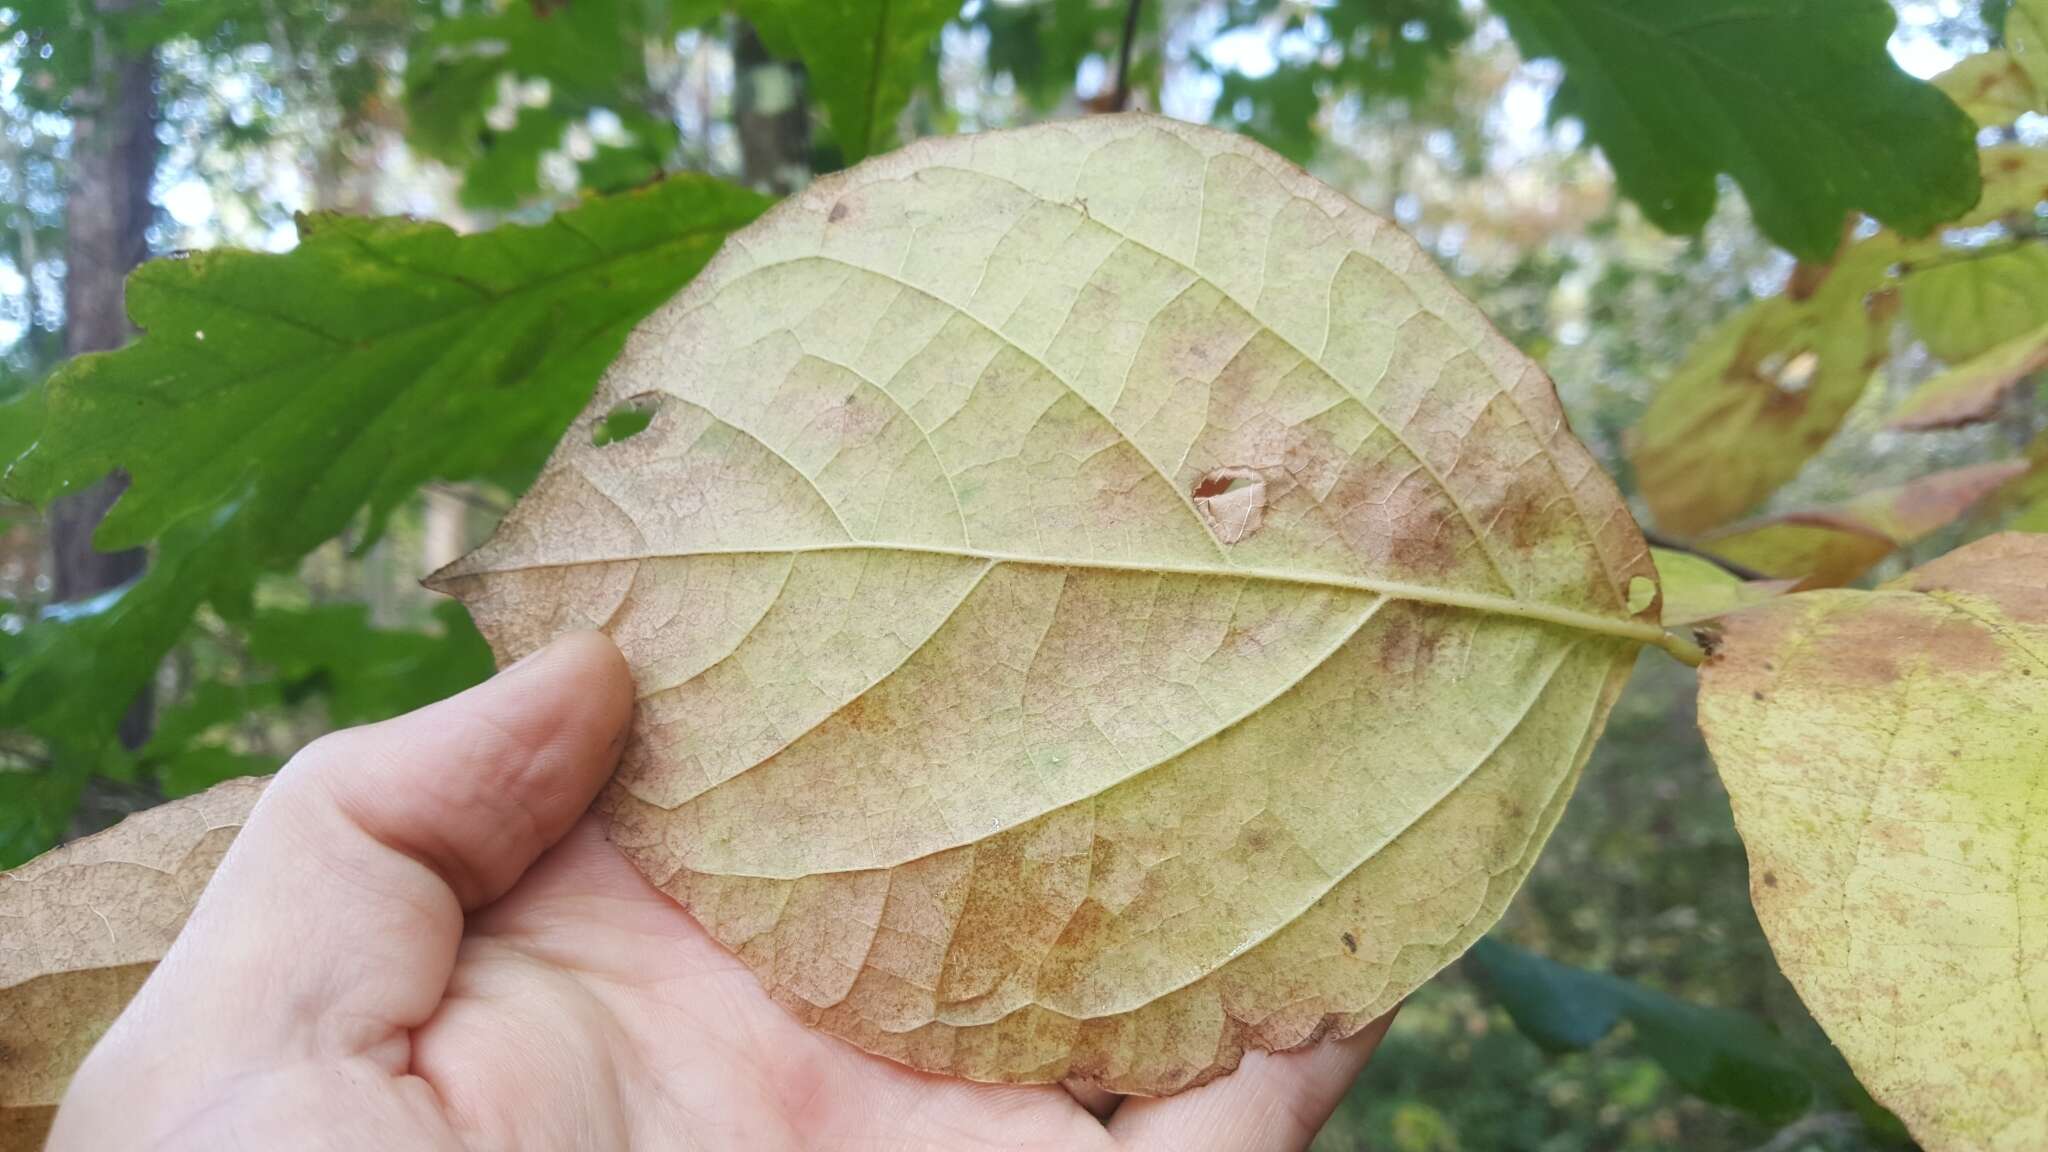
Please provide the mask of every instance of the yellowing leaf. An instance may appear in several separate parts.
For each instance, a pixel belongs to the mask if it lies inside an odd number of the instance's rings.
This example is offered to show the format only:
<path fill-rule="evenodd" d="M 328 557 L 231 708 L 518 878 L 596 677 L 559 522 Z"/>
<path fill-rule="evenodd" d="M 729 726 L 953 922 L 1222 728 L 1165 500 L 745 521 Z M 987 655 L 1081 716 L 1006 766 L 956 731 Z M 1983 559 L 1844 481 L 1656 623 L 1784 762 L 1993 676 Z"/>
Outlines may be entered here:
<path fill-rule="evenodd" d="M 37 1150 L 73 1070 L 122 1009 L 172 941 L 267 781 L 237 778 L 203 793 L 136 814 L 106 832 L 53 850 L 0 877 L 0 1023 L 0 1152 Z"/>
<path fill-rule="evenodd" d="M 2041 936 L 2048 917 L 2048 862 L 2037 845 L 2048 775 L 2048 536 L 2008 534 L 1976 542 L 1874 591 L 1800 593 L 1728 618 L 1720 652 L 1702 668 L 1700 718 L 1750 856 L 1751 895 L 1783 970 L 1872 1094 L 1897 1112 L 1928 1152 L 2026 1150 L 2048 1147 L 2048 1002 Z"/>
<path fill-rule="evenodd" d="M 2048 312 L 2048 245 L 2030 243 L 2008 250 L 1997 250 L 1915 268 L 1904 277 L 1901 289 L 1906 315 L 1914 332 L 1937 357 L 1952 364 L 1966 362 L 2010 340 L 2018 339 L 2040 325 Z"/>
<path fill-rule="evenodd" d="M 1982 149 L 1979 154 L 1983 191 L 1977 205 L 1968 213 L 1951 223 L 1949 227 L 1974 227 L 2013 217 L 2030 220 L 2041 201 L 2048 198 L 2048 150 L 2021 144 L 2005 144 Z"/>
<path fill-rule="evenodd" d="M 1924 382 L 1909 393 L 1889 422 L 1891 427 L 1903 430 L 1925 430 L 1957 427 L 1992 419 L 2016 385 L 2048 365 L 2048 322 Z"/>
<path fill-rule="evenodd" d="M 1644 495 L 1660 525 L 1687 536 L 1709 530 L 1746 513 L 1792 477 L 1831 436 L 1862 393 L 1876 364 L 1887 355 L 1896 301 L 1884 285 L 1897 248 L 1887 235 L 1848 247 L 1810 295 L 1773 297 L 1756 303 L 1702 338 L 1676 373 L 1662 384 L 1630 440 L 1629 453 Z"/>
<path fill-rule="evenodd" d="M 1904 485 L 1872 491 L 1843 504 L 1783 514 L 1707 537 L 1702 543 L 1710 552 L 1777 578 L 1796 579 L 1802 589 L 1840 586 L 1852 582 L 1898 548 L 1921 539 L 1959 519 L 1989 495 L 2029 469 L 2026 460 L 2013 460 L 1946 470 L 1923 477 Z"/>
<path fill-rule="evenodd" d="M 2038 90 L 2048 91 L 2048 3 L 2043 0 L 2014 0 L 2007 12 L 2004 27 L 2004 39 L 2007 49 L 2029 76 Z"/>
<path fill-rule="evenodd" d="M 1792 580 L 1745 579 L 1702 557 L 1666 548 L 1653 548 L 1652 553 L 1663 592 L 1663 622 L 1671 627 L 1697 624 L 1770 599 L 1791 590 L 1797 582 Z"/>
<path fill-rule="evenodd" d="M 2041 94 L 2023 66 L 2007 50 L 1995 49 L 1965 58 L 1931 81 L 1982 127 L 2005 127 L 2021 116 L 2042 106 Z"/>
<path fill-rule="evenodd" d="M 993 1080 L 1085 1079 L 1127 1092 L 1172 1092 L 1231 1069 L 1245 1048 L 1283 1048 L 1356 1031 L 1461 952 L 1501 913 L 1554 822 L 1640 641 L 1661 641 L 1648 551 L 1616 492 L 1566 426 L 1549 381 L 1461 298 L 1412 240 L 1254 143 L 1172 121 L 1126 116 L 922 143 L 820 182 L 735 238 L 693 286 L 642 326 L 536 484 L 488 544 L 435 579 L 465 600 L 503 660 L 572 627 L 602 627 L 623 646 L 642 694 L 631 743 L 606 798 L 615 841 L 807 1022 L 919 1068 Z M 620 404 L 653 412 L 644 432 L 597 447 L 590 434 Z"/>

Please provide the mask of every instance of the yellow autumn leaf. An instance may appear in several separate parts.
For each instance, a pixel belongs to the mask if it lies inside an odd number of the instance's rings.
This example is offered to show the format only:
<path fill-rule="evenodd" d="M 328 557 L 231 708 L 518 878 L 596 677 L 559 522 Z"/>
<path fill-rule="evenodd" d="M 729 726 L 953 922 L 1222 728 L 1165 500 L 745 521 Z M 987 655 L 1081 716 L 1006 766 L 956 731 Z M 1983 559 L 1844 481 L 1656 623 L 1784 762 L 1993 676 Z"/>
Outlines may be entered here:
<path fill-rule="evenodd" d="M 1952 428 L 1993 419 L 2015 387 L 2048 365 L 2048 322 L 2043 324 L 1931 378 L 1909 392 L 1889 422 L 1890 427 L 1903 430 L 1927 430 Z"/>
<path fill-rule="evenodd" d="M 172 942 L 266 781 L 240 778 L 130 817 L 106 832 L 65 845 L 0 876 L 0 1000 L 0 1152 L 31 1152 L 39 1148 L 73 1070 L 118 1014 Z"/>
<path fill-rule="evenodd" d="M 1746 579 L 1703 557 L 1662 547 L 1651 549 L 1663 594 L 1663 623 L 1672 627 L 1702 623 L 1786 593 L 1798 582 L 1784 579 Z"/>
<path fill-rule="evenodd" d="M 1846 247 L 1814 287 L 1795 276 L 1795 291 L 1757 302 L 1702 337 L 1673 376 L 1662 383 L 1629 440 L 1629 452 L 1644 497 L 1661 526 L 1686 536 L 1708 531 L 1742 516 L 1790 479 L 1833 434 L 1863 392 L 1876 365 L 1886 357 L 1897 303 L 1887 275 L 1898 254 L 1897 242 L 1887 233 Z"/>
<path fill-rule="evenodd" d="M 2043 199 L 2048 199 L 2048 149 L 2017 143 L 1991 146 L 1980 150 L 1979 157 L 1983 192 L 1978 204 L 1969 212 L 1946 227 L 1952 228 L 1972 228 L 2007 219 L 2030 219 Z M 1924 245 L 1914 244 L 1916 251 Z"/>
<path fill-rule="evenodd" d="M 490 542 L 433 581 L 464 600 L 503 660 L 572 627 L 602 627 L 626 652 L 641 694 L 631 741 L 604 807 L 616 842 L 806 1022 L 914 1066 L 988 1080 L 1084 1079 L 1126 1092 L 1170 1093 L 1231 1069 L 1246 1047 L 1276 1049 L 1355 1032 L 1456 956 L 1498 917 L 1551 828 L 1641 642 L 1663 643 L 1648 551 L 1613 486 L 1567 428 L 1549 380 L 1462 298 L 1411 239 L 1255 144 L 1208 129 L 1131 115 L 920 143 L 816 184 L 734 238 L 689 290 L 644 322 L 530 492 Z M 651 418 L 629 438 L 593 436 L 621 406 Z"/>
<path fill-rule="evenodd" d="M 1933 78 L 1932 82 L 1982 127 L 2005 127 L 2026 113 L 2038 110 L 2042 105 L 2042 95 L 2024 66 L 2006 49 L 1992 49 L 1965 58 Z"/>
<path fill-rule="evenodd" d="M 2014 0 L 2007 9 L 2004 24 L 2004 40 L 2008 51 L 2029 76 L 2038 91 L 2048 91 L 2048 0 Z"/>
<path fill-rule="evenodd" d="M 1752 898 L 1780 965 L 1864 1084 L 1902 1118 L 1928 1152 L 2022 1152 L 2048 1147 L 2048 967 L 2040 940 L 2048 914 L 2048 860 L 2036 843 L 2048 780 L 2048 536 L 2007 534 L 1971 544 L 1872 592 L 1836 590 L 1798 594 L 1728 617 L 1720 650 L 1701 670 L 1700 718 L 1749 853 Z"/>
<path fill-rule="evenodd" d="M 1874 490 L 1839 504 L 1784 513 L 1706 536 L 1701 542 L 1708 551 L 1774 578 L 1795 580 L 1801 589 L 1842 586 L 1854 581 L 1899 548 L 1918 541 L 1962 518 L 1986 499 L 2030 469 L 2027 460 L 2017 459 L 1942 470 L 1898 486 Z"/>

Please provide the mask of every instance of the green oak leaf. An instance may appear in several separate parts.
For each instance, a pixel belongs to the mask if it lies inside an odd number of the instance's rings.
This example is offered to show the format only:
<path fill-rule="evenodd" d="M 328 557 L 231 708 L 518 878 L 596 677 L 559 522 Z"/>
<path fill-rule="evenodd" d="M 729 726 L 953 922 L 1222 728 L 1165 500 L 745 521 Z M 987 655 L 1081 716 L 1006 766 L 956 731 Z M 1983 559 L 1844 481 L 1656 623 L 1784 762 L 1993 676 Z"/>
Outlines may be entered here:
<path fill-rule="evenodd" d="M 1760 227 L 1771 239 L 1805 259 L 1823 259 L 1834 251 L 1849 213 L 1863 211 L 1905 234 L 1919 235 L 1971 208 L 1978 196 L 1973 121 L 1935 88 L 1899 70 L 1886 48 L 1897 18 L 1882 0 L 1492 0 L 1525 56 L 1555 58 L 1565 69 L 1556 111 L 1579 117 L 1616 171 L 1621 190 L 1665 231 L 1691 233 L 1703 227 L 1716 201 L 1716 175 L 1726 173 L 1740 185 Z"/>
<path fill-rule="evenodd" d="M 424 481 L 532 465 L 566 424 L 637 321 L 691 278 L 732 229 L 759 214 L 762 197 L 693 176 L 582 206 L 541 224 L 460 236 L 445 226 L 393 219 L 306 218 L 300 247 L 284 255 L 219 250 L 145 265 L 128 282 L 128 305 L 144 336 L 123 350 L 71 360 L 44 386 L 45 421 L 37 447 L 7 473 L 9 492 L 42 503 L 123 467 L 134 482 L 100 527 L 95 544 L 109 549 L 156 543 L 151 570 L 128 587 L 30 627 L 24 652 L 0 687 L 0 727 L 65 739 L 107 730 L 207 598 L 233 594 L 255 570 L 286 568 L 368 510 L 371 531 Z"/>

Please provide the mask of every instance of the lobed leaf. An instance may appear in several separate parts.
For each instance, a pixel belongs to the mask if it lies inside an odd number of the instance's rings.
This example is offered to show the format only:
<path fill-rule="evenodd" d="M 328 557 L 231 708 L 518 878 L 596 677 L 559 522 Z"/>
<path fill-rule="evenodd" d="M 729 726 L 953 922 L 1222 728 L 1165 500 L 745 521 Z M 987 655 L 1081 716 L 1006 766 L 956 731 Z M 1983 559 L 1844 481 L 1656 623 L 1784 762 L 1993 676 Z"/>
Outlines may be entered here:
<path fill-rule="evenodd" d="M 917 1067 L 995 1081 L 1089 1080 L 1122 1091 L 1170 1093 L 1231 1069 L 1247 1047 L 1277 1049 L 1355 1032 L 1464 949 L 1498 916 L 1553 824 L 1640 642 L 1663 642 L 1648 551 L 1614 488 L 1568 430 L 1549 381 L 1461 298 L 1413 241 L 1254 143 L 1168 120 L 1126 115 L 922 143 L 818 183 L 733 239 L 698 282 L 642 325 L 536 483 L 489 543 L 433 580 L 465 601 L 502 661 L 573 627 L 603 628 L 625 651 L 641 692 L 629 750 L 603 801 L 616 843 L 807 1022 Z M 619 406 L 653 413 L 637 435 L 593 443 Z"/>
<path fill-rule="evenodd" d="M 31 1152 L 39 1147 L 70 1076 L 166 951 L 264 787 L 264 780 L 233 780 L 209 791 L 133 815 L 106 832 L 71 843 L 0 876 L 0 1033 L 0 1152 Z"/>
<path fill-rule="evenodd" d="M 1803 259 L 1823 260 L 1835 252 L 1846 217 L 1863 211 L 1908 236 L 1923 233 L 1967 210 L 1978 198 L 1973 121 L 1937 90 L 1900 70 L 1886 49 L 1897 18 L 1885 0 L 1491 0 L 1526 57 L 1554 57 L 1565 67 L 1557 111 L 1579 117 L 1614 168 L 1621 190 L 1666 232 L 1698 232 L 1713 211 L 1718 173 L 1735 178 L 1764 234 Z"/>
<path fill-rule="evenodd" d="M 2048 873 L 2029 838 L 2039 823 L 2048 751 L 2048 536 L 2008 534 L 1977 541 L 1872 592 L 1826 591 L 1797 594 L 1727 618 L 1723 643 L 1701 671 L 1700 717 L 1750 857 L 1752 898 L 1783 970 L 1874 1097 L 1891 1107 L 1929 1151 L 2037 1148 L 2048 1143 L 2048 1112 L 2038 1088 L 2048 1081 L 2038 935 L 2048 912 Z"/>
<path fill-rule="evenodd" d="M 1941 471 L 1892 488 L 1875 490 L 1838 505 L 1781 514 L 1705 537 L 1703 544 L 1716 554 L 1779 579 L 1795 580 L 1799 589 L 1842 586 L 1856 580 L 1891 553 L 1952 524 L 2030 468 L 2026 460 L 2010 460 Z"/>
<path fill-rule="evenodd" d="M 367 511 L 372 528 L 427 480 L 530 468 L 584 398 L 634 322 L 690 279 L 730 229 L 753 218 L 767 202 L 754 194 L 701 178 L 677 178 L 639 192 L 588 202 L 537 227 L 506 227 L 471 236 L 416 221 L 311 217 L 302 220 L 303 242 L 289 254 L 210 251 L 144 265 L 128 281 L 127 305 L 144 335 L 119 351 L 73 359 L 45 382 L 39 440 L 6 474 L 10 490 L 41 503 L 123 467 L 134 481 L 100 527 L 95 543 L 105 549 L 156 543 L 154 562 L 140 581 L 79 611 L 31 627 L 32 649 L 0 688 L 0 728 L 25 728 L 53 740 L 106 732 L 207 598 L 244 584 L 253 572 L 290 565 Z"/>

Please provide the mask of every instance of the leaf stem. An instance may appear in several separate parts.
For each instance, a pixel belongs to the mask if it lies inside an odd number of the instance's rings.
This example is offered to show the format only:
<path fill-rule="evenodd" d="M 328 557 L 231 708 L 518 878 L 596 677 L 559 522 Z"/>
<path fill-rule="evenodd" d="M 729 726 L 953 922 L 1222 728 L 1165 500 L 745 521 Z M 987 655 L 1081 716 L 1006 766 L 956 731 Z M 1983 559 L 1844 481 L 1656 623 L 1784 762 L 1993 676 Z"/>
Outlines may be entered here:
<path fill-rule="evenodd" d="M 1113 96 L 1115 110 L 1120 112 L 1128 109 L 1131 92 L 1130 83 L 1131 62 L 1134 44 L 1139 24 L 1142 0 L 1128 0 L 1119 49 Z"/>
<path fill-rule="evenodd" d="M 1666 630 L 1661 640 L 1655 645 L 1680 662 L 1690 667 L 1699 667 L 1706 659 L 1707 653 L 1695 640 L 1681 632 L 1673 630 Z"/>
<path fill-rule="evenodd" d="M 1725 558 L 1696 545 L 1646 529 L 1643 534 L 1647 543 L 1657 548 L 1693 556 L 1712 564 L 1733 576 L 1746 581 L 1757 581 L 1773 579 L 1768 574 Z"/>

